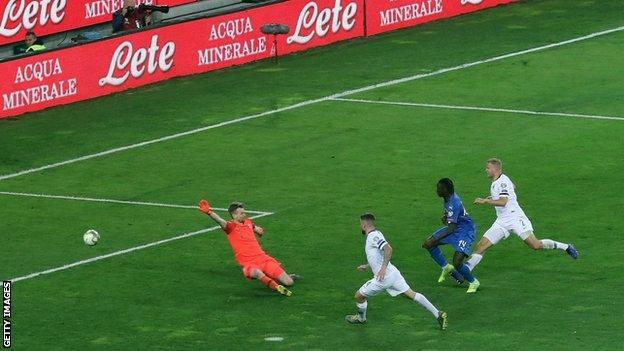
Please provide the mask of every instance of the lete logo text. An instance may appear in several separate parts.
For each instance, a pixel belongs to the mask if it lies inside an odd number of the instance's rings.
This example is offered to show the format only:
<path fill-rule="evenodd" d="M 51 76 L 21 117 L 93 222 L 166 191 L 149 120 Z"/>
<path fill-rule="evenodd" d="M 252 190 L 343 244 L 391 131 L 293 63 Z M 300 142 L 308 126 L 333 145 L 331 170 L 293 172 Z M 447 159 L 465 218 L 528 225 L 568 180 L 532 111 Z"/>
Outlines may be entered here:
<path fill-rule="evenodd" d="M 17 34 L 22 28 L 26 30 L 31 30 L 37 25 L 44 26 L 50 21 L 55 24 L 60 23 L 65 16 L 65 8 L 67 4 L 67 0 L 37 0 L 28 2 L 25 0 L 9 0 L 6 4 L 2 15 L 2 19 L 0 23 L 0 36 L 11 37 Z"/>
<path fill-rule="evenodd" d="M 305 5 L 299 15 L 295 31 L 293 35 L 287 38 L 287 43 L 307 44 L 316 35 L 320 37 L 325 37 L 328 32 L 336 33 L 341 29 L 348 31 L 354 27 L 357 10 L 357 3 L 352 2 L 343 7 L 340 0 L 335 0 L 333 8 L 320 9 L 316 2 L 312 1 Z"/>
<path fill-rule="evenodd" d="M 142 77 L 145 71 L 149 74 L 155 73 L 157 69 L 163 72 L 169 71 L 173 65 L 176 46 L 174 42 L 167 42 L 162 48 L 158 44 L 159 35 L 153 35 L 151 39 L 151 45 L 147 48 L 140 48 L 135 51 L 131 41 L 125 41 L 118 46 L 114 53 L 110 63 L 107 75 L 99 81 L 99 86 L 111 85 L 118 86 L 126 82 L 129 77 L 138 78 Z"/>

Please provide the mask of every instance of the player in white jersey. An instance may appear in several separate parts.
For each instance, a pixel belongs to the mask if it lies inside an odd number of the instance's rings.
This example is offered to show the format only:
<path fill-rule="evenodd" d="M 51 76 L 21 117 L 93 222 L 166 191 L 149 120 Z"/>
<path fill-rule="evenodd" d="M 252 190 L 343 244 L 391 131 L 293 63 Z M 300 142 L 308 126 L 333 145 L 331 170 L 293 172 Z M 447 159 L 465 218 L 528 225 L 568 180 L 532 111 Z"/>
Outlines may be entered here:
<path fill-rule="evenodd" d="M 500 241 L 509 237 L 510 233 L 514 233 L 530 247 L 535 250 L 556 249 L 564 250 L 568 254 L 574 259 L 577 259 L 578 253 L 572 244 L 566 244 L 549 239 L 538 240 L 534 234 L 532 224 L 518 203 L 514 184 L 507 175 L 503 174 L 501 161 L 495 157 L 486 162 L 486 172 L 488 176 L 492 181 L 490 196 L 486 198 L 478 198 L 473 202 L 478 205 L 489 205 L 495 207 L 497 218 L 492 226 L 486 232 L 477 245 L 473 254 L 466 263 L 471 270 L 480 262 L 486 250 Z"/>
<path fill-rule="evenodd" d="M 429 302 L 425 296 L 412 290 L 407 283 L 401 273 L 390 261 L 393 250 L 381 232 L 375 228 L 375 216 L 369 212 L 360 216 L 360 225 L 362 233 L 366 236 L 365 252 L 367 257 L 368 264 L 358 266 L 357 269 L 361 271 L 365 271 L 370 268 L 372 270 L 374 277 L 368 281 L 356 292 L 355 297 L 358 313 L 353 315 L 346 315 L 346 321 L 351 324 L 364 324 L 366 321 L 367 299 L 385 291 L 393 297 L 401 294 L 425 307 L 437 320 L 441 329 L 444 330 L 447 328 L 447 314 L 437 309 L 434 305 Z"/>

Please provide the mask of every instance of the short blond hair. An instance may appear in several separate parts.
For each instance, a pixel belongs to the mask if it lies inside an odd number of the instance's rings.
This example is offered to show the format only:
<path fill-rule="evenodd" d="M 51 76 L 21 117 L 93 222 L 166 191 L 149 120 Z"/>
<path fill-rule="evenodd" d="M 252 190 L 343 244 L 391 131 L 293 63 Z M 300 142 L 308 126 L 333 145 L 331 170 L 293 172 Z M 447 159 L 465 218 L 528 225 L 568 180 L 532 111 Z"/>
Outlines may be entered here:
<path fill-rule="evenodd" d="M 502 162 L 499 158 L 495 158 L 495 157 L 487 160 L 487 163 L 496 166 L 497 168 L 502 169 Z"/>

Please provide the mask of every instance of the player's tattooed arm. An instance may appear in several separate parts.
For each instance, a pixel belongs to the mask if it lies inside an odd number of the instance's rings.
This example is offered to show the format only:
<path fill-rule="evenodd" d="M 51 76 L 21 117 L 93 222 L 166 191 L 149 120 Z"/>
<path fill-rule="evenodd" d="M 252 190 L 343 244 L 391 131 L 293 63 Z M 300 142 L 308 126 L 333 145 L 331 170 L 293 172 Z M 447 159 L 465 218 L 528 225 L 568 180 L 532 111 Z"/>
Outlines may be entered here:
<path fill-rule="evenodd" d="M 384 259 L 382 263 L 381 267 L 377 275 L 378 282 L 379 281 L 383 281 L 385 278 L 386 270 L 392 256 L 393 250 L 389 243 L 385 243 L 383 247 L 384 255 Z"/>

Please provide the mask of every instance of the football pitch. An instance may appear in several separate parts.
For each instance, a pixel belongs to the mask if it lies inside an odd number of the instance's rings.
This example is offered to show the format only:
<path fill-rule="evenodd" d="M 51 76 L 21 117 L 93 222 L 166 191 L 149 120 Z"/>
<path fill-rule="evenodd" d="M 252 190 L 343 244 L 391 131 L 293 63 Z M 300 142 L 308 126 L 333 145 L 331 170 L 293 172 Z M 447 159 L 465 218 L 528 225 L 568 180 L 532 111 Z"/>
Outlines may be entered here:
<path fill-rule="evenodd" d="M 180 78 L 115 95 L 0 121 L 0 277 L 12 283 L 12 348 L 16 350 L 210 350 L 260 349 L 301 350 L 620 350 L 624 327 L 621 271 L 624 246 L 620 239 L 624 161 L 624 3 L 619 0 L 591 1 L 533 0 L 285 57 L 277 64 L 267 61 L 191 77 Z M 490 250 L 475 271 L 482 285 L 477 294 L 467 295 L 465 286 L 436 282 L 440 271 L 420 244 L 438 227 L 443 201 L 434 193 L 437 180 L 449 176 L 477 226 L 479 239 L 495 219 L 494 209 L 472 205 L 473 198 L 489 195 L 490 182 L 484 173 L 485 159 L 500 156 L 538 237 L 573 243 L 581 254 L 576 262 L 560 250 L 534 252 L 513 235 Z M 293 297 L 285 298 L 242 276 L 222 231 L 194 208 L 201 197 L 222 209 L 234 200 L 244 201 L 253 219 L 267 231 L 259 243 L 288 270 L 304 277 L 293 288 Z M 358 217 L 370 210 L 395 252 L 392 260 L 412 287 L 449 315 L 449 330 L 441 332 L 432 316 L 418 304 L 384 294 L 370 299 L 367 325 L 346 325 L 344 315 L 356 312 L 352 294 L 371 276 L 355 269 L 365 261 Z M 83 243 L 81 234 L 92 227 L 101 233 L 101 242 L 91 248 Z"/>

